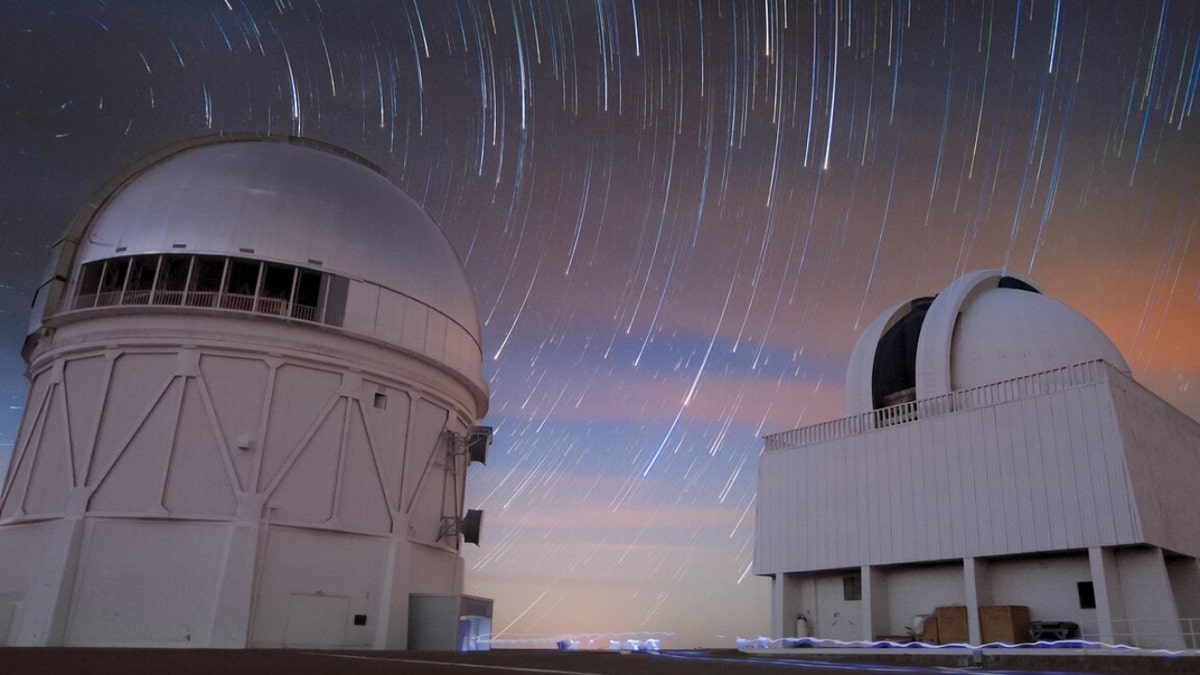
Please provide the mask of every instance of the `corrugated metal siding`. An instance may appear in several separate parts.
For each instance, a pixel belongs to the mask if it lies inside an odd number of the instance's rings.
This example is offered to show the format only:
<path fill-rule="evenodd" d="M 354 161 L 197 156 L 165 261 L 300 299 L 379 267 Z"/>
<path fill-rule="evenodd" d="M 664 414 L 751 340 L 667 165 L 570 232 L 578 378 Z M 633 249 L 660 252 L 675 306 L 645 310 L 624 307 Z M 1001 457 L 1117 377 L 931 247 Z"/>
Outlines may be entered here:
<path fill-rule="evenodd" d="M 772 573 L 995 555 L 1141 542 L 1143 538 L 1132 496 L 1108 383 L 1103 380 L 1046 394 L 938 416 L 790 449 L 765 452 L 760 459 L 760 508 L 757 522 L 755 573 Z"/>

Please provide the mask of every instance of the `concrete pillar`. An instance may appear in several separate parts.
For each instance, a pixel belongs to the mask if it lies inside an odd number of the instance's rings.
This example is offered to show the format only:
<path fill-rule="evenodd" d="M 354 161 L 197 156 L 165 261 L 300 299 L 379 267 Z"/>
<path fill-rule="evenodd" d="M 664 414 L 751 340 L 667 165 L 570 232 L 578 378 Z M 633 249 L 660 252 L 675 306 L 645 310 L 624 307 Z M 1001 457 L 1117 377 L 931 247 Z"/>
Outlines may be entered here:
<path fill-rule="evenodd" d="M 1120 583 L 1113 549 L 1109 547 L 1090 547 L 1089 552 L 1089 563 L 1096 605 L 1097 633 L 1095 639 L 1106 644 L 1113 644 L 1117 643 L 1116 624 L 1123 621 L 1125 614 L 1120 592 Z"/>
<path fill-rule="evenodd" d="M 964 580 L 968 627 L 968 642 L 973 645 L 981 645 L 983 641 L 980 618 L 980 607 L 991 604 L 991 585 L 987 561 L 971 557 L 963 559 Z"/>
<path fill-rule="evenodd" d="M 774 639 L 811 636 L 815 634 L 817 618 L 816 583 L 812 577 L 795 574 L 778 573 L 772 575 L 770 636 Z M 803 636 L 797 633 L 797 618 L 802 615 L 806 618 L 807 631 Z"/>
<path fill-rule="evenodd" d="M 1186 648 L 1179 622 L 1179 616 L 1166 567 L 1162 550 L 1156 547 L 1121 549 L 1115 555 L 1119 572 L 1120 591 L 1133 637 L 1134 646 L 1146 648 L 1171 649 L 1182 649 Z"/>
<path fill-rule="evenodd" d="M 412 546 L 404 535 L 396 535 L 386 563 L 384 591 L 380 598 L 379 618 L 375 640 L 375 647 L 392 650 L 408 649 L 409 607 L 410 603 Z"/>
<path fill-rule="evenodd" d="M 1177 608 L 1181 618 L 1185 641 L 1189 649 L 1196 649 L 1200 644 L 1200 561 L 1194 558 L 1188 557 L 1167 560 L 1167 569 Z"/>
<path fill-rule="evenodd" d="M 208 646 L 216 648 L 244 648 L 247 644 L 252 601 L 256 574 L 259 538 L 261 525 L 256 522 L 237 522 L 230 525 L 226 535 L 225 552 L 222 562 Z"/>
<path fill-rule="evenodd" d="M 770 637 L 777 639 L 790 636 L 784 633 L 784 589 L 785 581 L 784 574 L 778 573 L 771 576 L 771 604 Z"/>
<path fill-rule="evenodd" d="M 890 609 L 888 603 L 888 591 L 886 570 L 878 567 L 866 565 L 861 567 L 862 601 L 862 626 L 863 630 L 862 639 L 869 642 L 874 641 L 881 635 L 890 635 L 894 633 L 890 624 Z"/>

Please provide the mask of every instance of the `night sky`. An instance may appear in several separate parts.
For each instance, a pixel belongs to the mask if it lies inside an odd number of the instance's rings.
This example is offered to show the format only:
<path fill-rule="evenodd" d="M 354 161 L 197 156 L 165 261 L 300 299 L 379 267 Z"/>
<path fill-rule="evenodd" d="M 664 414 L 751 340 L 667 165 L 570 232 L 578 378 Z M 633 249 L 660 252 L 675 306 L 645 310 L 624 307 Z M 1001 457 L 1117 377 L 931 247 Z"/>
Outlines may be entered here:
<path fill-rule="evenodd" d="M 841 416 L 847 358 L 861 328 L 894 302 L 937 292 L 963 271 L 996 266 L 1033 276 L 1047 293 L 1086 314 L 1115 341 L 1139 381 L 1194 418 L 1200 415 L 1200 16 L 1198 2 L 713 1 L 709 2 L 214 0 L 72 1 L 4 0 L 0 16 L 0 395 L 0 466 L 11 450 L 26 392 L 19 347 L 47 251 L 87 196 L 128 162 L 181 139 L 224 132 L 291 133 L 341 145 L 376 162 L 439 223 L 465 263 L 480 309 L 495 442 L 487 467 L 471 467 L 467 502 L 486 511 L 482 547 L 467 546 L 467 592 L 495 597 L 498 644 L 546 646 L 565 636 L 607 647 L 608 636 L 662 638 L 665 647 L 721 646 L 768 631 L 769 583 L 750 574 L 760 436 Z"/>

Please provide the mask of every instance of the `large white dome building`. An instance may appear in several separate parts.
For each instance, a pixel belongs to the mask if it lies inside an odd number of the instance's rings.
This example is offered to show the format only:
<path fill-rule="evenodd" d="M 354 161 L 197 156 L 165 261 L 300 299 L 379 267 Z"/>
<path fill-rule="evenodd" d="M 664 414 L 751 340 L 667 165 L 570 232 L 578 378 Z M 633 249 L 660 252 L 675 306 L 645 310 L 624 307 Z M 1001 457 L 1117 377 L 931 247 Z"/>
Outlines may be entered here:
<path fill-rule="evenodd" d="M 490 630 L 490 601 L 463 596 L 462 540 L 478 542 L 480 512 L 464 511 L 465 467 L 485 449 L 490 433 L 474 425 L 487 412 L 488 388 L 481 374 L 481 337 L 476 306 L 461 263 L 428 215 L 366 160 L 334 147 L 293 137 L 203 138 L 157 153 L 113 179 L 82 210 L 54 251 L 52 270 L 39 290 L 25 349 L 32 387 L 0 501 L 0 645 L 459 647 L 460 622 L 468 640 Z"/>
<path fill-rule="evenodd" d="M 1032 638 L 1074 634 L 1103 642 L 1174 648 L 1197 647 L 1200 607 L 1200 426 L 1136 383 L 1119 351 L 1093 323 L 1064 304 L 1042 294 L 1031 278 L 987 269 L 962 276 L 937 295 L 896 304 L 867 326 L 852 353 L 846 377 L 847 417 L 766 437 L 760 467 L 754 572 L 773 578 L 772 626 L 776 637 L 812 636 L 850 641 L 904 636 L 920 615 L 934 616 L 922 636 L 940 642 L 1024 642 Z"/>

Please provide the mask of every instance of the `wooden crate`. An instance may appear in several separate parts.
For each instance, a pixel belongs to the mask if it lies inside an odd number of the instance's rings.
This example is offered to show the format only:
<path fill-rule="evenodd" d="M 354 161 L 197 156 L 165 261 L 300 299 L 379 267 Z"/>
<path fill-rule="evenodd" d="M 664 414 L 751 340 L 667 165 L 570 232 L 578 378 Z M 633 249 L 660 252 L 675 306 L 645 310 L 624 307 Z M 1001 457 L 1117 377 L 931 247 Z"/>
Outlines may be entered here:
<path fill-rule="evenodd" d="M 968 642 L 969 636 L 967 610 L 966 606 L 948 606 L 935 608 L 935 616 L 937 620 L 938 640 L 939 644 L 962 643 Z"/>
<path fill-rule="evenodd" d="M 980 618 L 982 639 L 984 643 L 997 642 L 1012 644 L 1030 641 L 1030 612 L 1028 606 L 1001 605 L 997 606 L 980 606 Z"/>
<path fill-rule="evenodd" d="M 937 644 L 939 641 L 938 624 L 936 616 L 930 615 L 925 618 L 923 623 L 921 632 L 915 636 L 918 641 L 929 644 Z"/>

